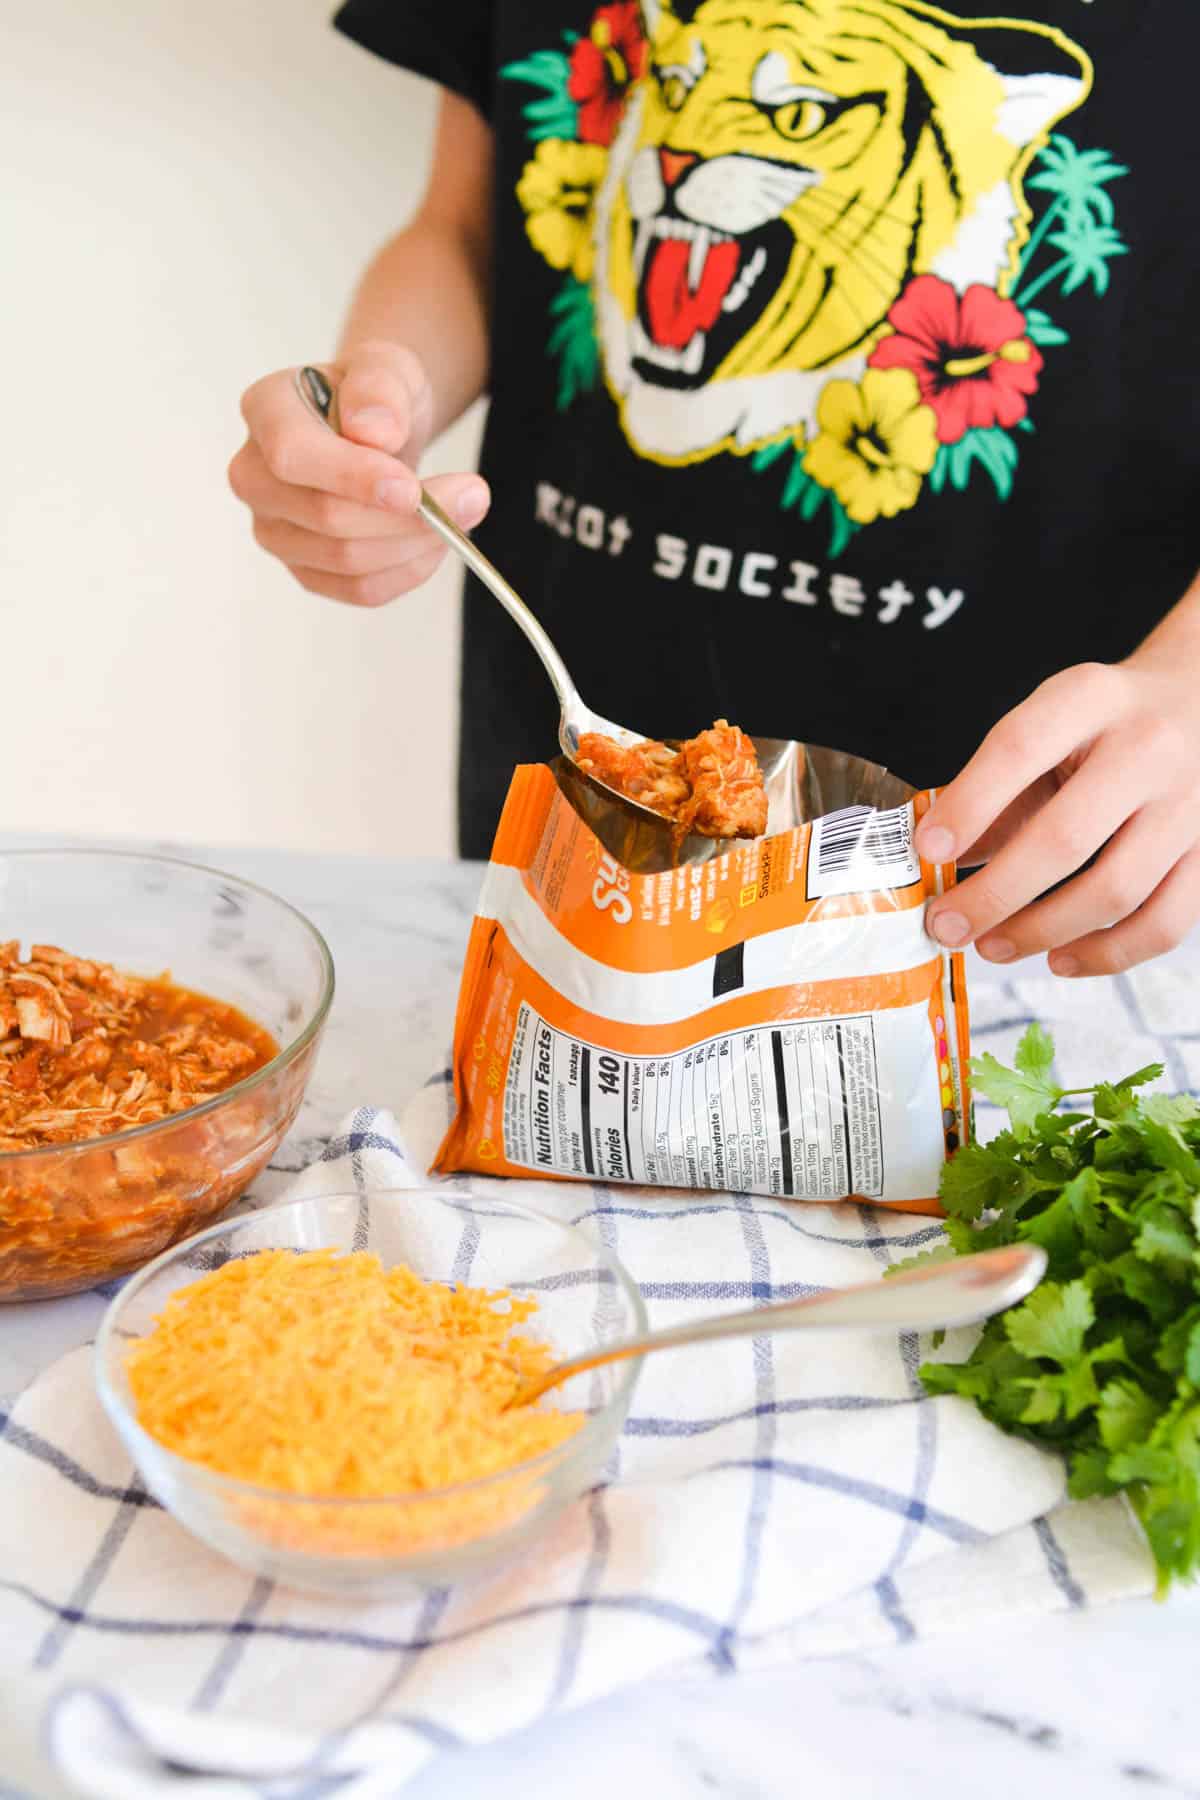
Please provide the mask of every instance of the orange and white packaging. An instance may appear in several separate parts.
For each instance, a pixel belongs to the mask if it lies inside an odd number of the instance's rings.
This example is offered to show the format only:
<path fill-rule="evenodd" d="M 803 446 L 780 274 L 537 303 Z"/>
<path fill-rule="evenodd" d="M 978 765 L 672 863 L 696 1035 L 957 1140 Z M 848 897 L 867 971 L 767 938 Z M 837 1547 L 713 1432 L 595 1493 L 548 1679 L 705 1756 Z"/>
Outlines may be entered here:
<path fill-rule="evenodd" d="M 923 928 L 926 901 L 954 882 L 954 868 L 925 865 L 913 850 L 914 826 L 934 798 L 886 777 L 890 790 L 911 796 L 884 807 L 855 802 L 752 842 L 735 842 L 701 863 L 637 871 L 624 865 L 580 814 L 607 819 L 607 806 L 565 764 L 521 766 L 514 773 L 471 931 L 458 1004 L 453 1059 L 456 1117 L 436 1156 L 435 1169 L 744 1192 L 822 1203 L 851 1198 L 912 1211 L 935 1212 L 941 1166 L 967 1134 L 968 1018 L 962 957 L 942 951 Z M 879 791 L 879 769 L 841 756 L 835 796 Z"/>

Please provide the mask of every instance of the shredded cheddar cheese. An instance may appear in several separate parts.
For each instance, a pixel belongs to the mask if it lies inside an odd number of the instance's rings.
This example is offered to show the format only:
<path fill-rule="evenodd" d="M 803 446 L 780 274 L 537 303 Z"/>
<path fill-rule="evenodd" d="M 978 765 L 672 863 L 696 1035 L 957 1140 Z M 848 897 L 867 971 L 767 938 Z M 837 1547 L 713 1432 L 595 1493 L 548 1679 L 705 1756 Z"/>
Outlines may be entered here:
<path fill-rule="evenodd" d="M 522 1380 L 551 1366 L 550 1347 L 516 1329 L 536 1311 L 536 1303 L 499 1291 L 426 1282 L 404 1266 L 385 1270 L 375 1254 L 273 1250 L 231 1261 L 172 1296 L 149 1334 L 132 1345 L 126 1366 L 140 1424 L 172 1452 L 226 1475 L 291 1495 L 339 1499 L 416 1496 L 509 1469 L 559 1444 L 579 1429 L 583 1415 L 536 1407 L 502 1410 Z M 416 1541 L 457 1540 L 505 1521 L 513 1504 L 476 1494 L 439 1499 L 436 1513 L 418 1508 L 368 1509 L 372 1524 L 351 1526 L 337 1507 L 311 1509 L 300 1524 L 293 1509 L 254 1503 L 246 1520 L 300 1545 L 317 1539 L 321 1548 L 378 1549 L 398 1536 Z M 537 1498 L 532 1487 L 518 1511 Z"/>

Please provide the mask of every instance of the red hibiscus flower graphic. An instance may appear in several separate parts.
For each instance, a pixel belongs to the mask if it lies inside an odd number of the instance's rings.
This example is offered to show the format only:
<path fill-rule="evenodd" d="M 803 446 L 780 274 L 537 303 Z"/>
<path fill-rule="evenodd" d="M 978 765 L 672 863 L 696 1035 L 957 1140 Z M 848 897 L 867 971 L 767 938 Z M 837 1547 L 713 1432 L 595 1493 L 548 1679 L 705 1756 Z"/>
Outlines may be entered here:
<path fill-rule="evenodd" d="M 629 85 L 643 74 L 646 48 L 641 30 L 638 0 L 616 0 L 597 9 L 588 36 L 575 43 L 571 58 L 568 92 L 578 106 L 578 137 L 584 142 L 609 147 L 615 135 Z"/>
<path fill-rule="evenodd" d="M 1016 305 L 982 284 L 970 285 L 961 296 L 944 279 L 928 274 L 914 277 L 887 315 L 895 334 L 881 340 L 868 360 L 879 369 L 909 368 L 916 377 L 922 398 L 936 413 L 938 439 L 944 444 L 956 443 L 971 427 L 1014 426 L 1027 414 L 1027 396 L 1035 391 L 1044 359 L 1025 334 L 1025 317 Z"/>

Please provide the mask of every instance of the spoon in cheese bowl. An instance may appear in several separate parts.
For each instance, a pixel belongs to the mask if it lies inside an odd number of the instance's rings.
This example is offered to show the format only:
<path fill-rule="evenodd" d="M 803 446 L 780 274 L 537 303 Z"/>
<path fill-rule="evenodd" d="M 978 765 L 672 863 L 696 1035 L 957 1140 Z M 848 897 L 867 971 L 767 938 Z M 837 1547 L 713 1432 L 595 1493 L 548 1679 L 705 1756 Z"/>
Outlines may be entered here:
<path fill-rule="evenodd" d="M 659 838 L 672 817 L 664 808 L 645 805 L 635 794 L 605 777 L 620 766 L 626 753 L 636 750 L 648 791 L 660 791 L 663 801 L 678 800 L 689 784 L 674 772 L 678 764 L 674 749 L 648 741 L 629 728 L 594 712 L 583 700 L 557 648 L 533 612 L 468 535 L 459 529 L 428 491 L 422 488 L 417 513 L 450 547 L 501 604 L 536 652 L 553 686 L 560 705 L 559 744 L 566 758 L 592 783 L 632 812 L 633 820 L 652 827 Z M 701 755 L 719 753 L 721 785 L 727 790 L 736 784 L 738 804 L 727 812 L 728 826 L 710 829 L 699 812 L 676 830 L 675 862 L 707 861 L 729 837 L 762 835 L 767 829 L 767 799 L 762 784 L 782 788 L 788 784 L 797 746 L 779 740 L 751 738 L 720 720 L 715 727 L 694 741 Z M 320 370 L 306 365 L 295 372 L 296 390 L 310 412 L 335 432 L 341 431 L 336 390 Z M 595 738 L 609 741 L 595 746 Z"/>
<path fill-rule="evenodd" d="M 564 1381 L 603 1365 L 663 1350 L 731 1338 L 797 1330 L 929 1331 L 977 1323 L 1021 1301 L 1036 1287 L 1046 1270 L 1048 1256 L 1040 1246 L 1014 1245 L 903 1271 L 889 1278 L 843 1288 L 829 1289 L 779 1304 L 685 1322 L 679 1326 L 610 1343 L 563 1361 L 523 1383 L 508 1402 L 508 1408 L 529 1405 Z"/>

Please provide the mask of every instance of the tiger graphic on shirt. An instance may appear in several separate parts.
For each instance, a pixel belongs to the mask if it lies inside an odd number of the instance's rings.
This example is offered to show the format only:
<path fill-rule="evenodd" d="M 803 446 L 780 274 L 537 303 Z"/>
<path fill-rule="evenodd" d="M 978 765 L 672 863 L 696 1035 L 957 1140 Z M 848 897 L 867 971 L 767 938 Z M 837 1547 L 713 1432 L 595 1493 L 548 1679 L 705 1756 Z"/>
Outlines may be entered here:
<path fill-rule="evenodd" d="M 1104 292 L 1110 258 L 1123 252 L 1107 184 L 1126 171 L 1054 130 L 1088 95 L 1093 74 L 1086 53 L 1056 28 L 1009 18 L 961 19 L 921 0 L 614 0 L 596 11 L 587 34 L 505 67 L 504 76 L 538 90 L 524 108 L 533 150 L 516 189 L 531 244 L 565 278 L 552 306 L 551 352 L 559 361 L 559 404 L 603 378 L 633 451 L 664 466 L 685 465 L 730 452 L 786 471 L 782 499 L 810 516 L 828 507 L 835 555 L 855 529 L 913 506 L 925 485 L 963 487 L 977 464 L 1006 496 L 1045 348 L 1067 334 L 1028 303 L 1047 283 L 1032 261 L 1058 253 L 1053 276 L 1065 293 L 1087 281 Z M 1036 220 L 1025 189 L 1051 194 L 1050 217 Z"/>

